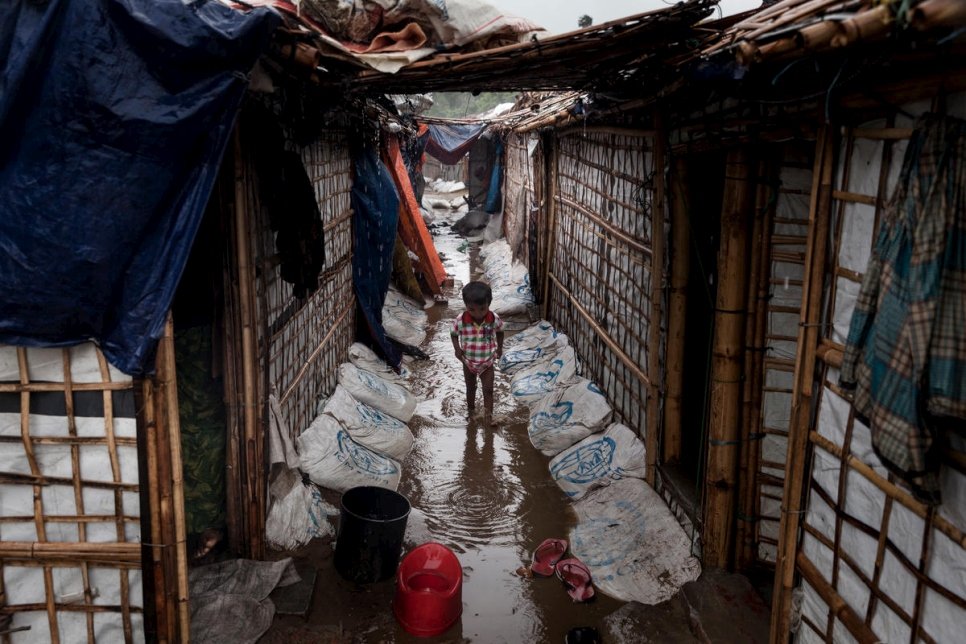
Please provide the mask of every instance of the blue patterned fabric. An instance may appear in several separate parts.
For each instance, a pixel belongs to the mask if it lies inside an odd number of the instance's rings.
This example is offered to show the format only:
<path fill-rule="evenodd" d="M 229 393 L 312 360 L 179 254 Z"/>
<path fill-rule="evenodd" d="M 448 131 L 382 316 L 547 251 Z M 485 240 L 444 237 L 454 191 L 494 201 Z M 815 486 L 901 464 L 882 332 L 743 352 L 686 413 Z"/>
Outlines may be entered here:
<path fill-rule="evenodd" d="M 886 466 L 905 480 L 924 501 L 940 502 L 938 471 L 941 451 L 944 447 L 944 428 L 960 424 L 966 417 L 966 181 L 966 120 L 927 114 L 919 120 L 906 152 L 897 188 L 882 220 L 851 322 L 841 373 L 841 385 L 855 389 L 854 404 L 858 416 L 871 427 L 874 448 Z"/>

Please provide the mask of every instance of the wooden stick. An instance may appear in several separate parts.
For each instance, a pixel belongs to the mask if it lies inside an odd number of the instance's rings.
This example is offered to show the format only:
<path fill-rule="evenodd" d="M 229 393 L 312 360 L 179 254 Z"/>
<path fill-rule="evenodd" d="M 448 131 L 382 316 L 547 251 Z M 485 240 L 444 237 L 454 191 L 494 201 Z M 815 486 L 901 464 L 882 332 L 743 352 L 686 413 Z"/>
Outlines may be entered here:
<path fill-rule="evenodd" d="M 803 306 L 801 310 L 795 366 L 793 404 L 787 443 L 786 472 L 779 537 L 770 641 L 776 644 L 786 644 L 789 635 L 791 599 L 794 587 L 795 565 L 802 505 L 806 489 L 803 482 L 809 457 L 807 452 L 816 347 L 823 292 L 824 264 L 829 224 L 834 163 L 834 134 L 830 126 L 823 126 L 816 148 L 812 194 L 810 206 L 809 229 L 803 291 Z"/>
<path fill-rule="evenodd" d="M 741 384 L 747 277 L 748 222 L 752 203 L 749 160 L 746 147 L 729 149 L 725 167 L 725 185 L 722 203 L 720 246 L 718 256 L 718 281 L 713 344 L 710 415 L 708 432 L 703 548 L 704 566 L 732 569 L 735 531 L 737 479 L 740 453 L 739 428 L 741 409 Z"/>
<path fill-rule="evenodd" d="M 690 233 L 688 191 L 688 158 L 682 155 L 675 159 L 672 170 L 670 187 L 671 193 L 671 265 L 666 366 L 667 391 L 665 397 L 663 445 L 663 462 L 677 463 L 681 456 L 681 428 L 684 374 L 683 365 L 685 346 L 685 325 L 687 310 L 687 289 L 690 265 Z"/>
<path fill-rule="evenodd" d="M 256 444 L 263 438 L 259 432 L 257 412 L 257 383 L 256 379 L 257 355 L 251 287 L 253 283 L 248 224 L 249 216 L 246 191 L 246 175 L 240 131 L 236 126 L 233 138 L 235 161 L 235 248 L 237 259 L 239 310 L 241 326 L 243 405 L 243 453 L 247 455 L 242 461 L 244 473 L 243 486 L 246 524 L 250 542 L 247 557 L 258 559 L 262 556 L 262 536 L 264 525 L 258 523 L 258 489 L 264 485 L 260 464 L 256 457 Z"/>
<path fill-rule="evenodd" d="M 652 159 L 654 167 L 654 191 L 651 210 L 652 249 L 650 267 L 651 293 L 651 310 L 648 331 L 648 361 L 649 393 L 647 402 L 646 465 L 645 476 L 648 484 L 654 487 L 656 480 L 656 467 L 658 462 L 659 436 L 661 425 L 659 414 L 661 393 L 661 357 L 663 306 L 665 282 L 665 241 L 666 197 L 665 182 L 667 174 L 665 138 L 667 134 L 664 128 L 662 111 L 659 106 L 654 115 L 654 145 Z"/>

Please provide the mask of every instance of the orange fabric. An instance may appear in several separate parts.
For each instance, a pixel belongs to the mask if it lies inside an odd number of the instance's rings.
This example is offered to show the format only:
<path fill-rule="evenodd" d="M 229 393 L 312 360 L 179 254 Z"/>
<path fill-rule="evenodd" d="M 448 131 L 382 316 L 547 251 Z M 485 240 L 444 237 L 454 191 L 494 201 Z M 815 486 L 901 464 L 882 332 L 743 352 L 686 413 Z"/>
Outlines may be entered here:
<path fill-rule="evenodd" d="M 390 136 L 386 148 L 387 164 L 400 196 L 399 217 L 399 233 L 406 247 L 420 257 L 415 263 L 416 269 L 422 272 L 434 294 L 442 294 L 441 285 L 447 276 L 434 244 L 430 233 L 424 222 L 411 185 L 406 167 L 401 154 L 398 139 L 394 136 Z"/>

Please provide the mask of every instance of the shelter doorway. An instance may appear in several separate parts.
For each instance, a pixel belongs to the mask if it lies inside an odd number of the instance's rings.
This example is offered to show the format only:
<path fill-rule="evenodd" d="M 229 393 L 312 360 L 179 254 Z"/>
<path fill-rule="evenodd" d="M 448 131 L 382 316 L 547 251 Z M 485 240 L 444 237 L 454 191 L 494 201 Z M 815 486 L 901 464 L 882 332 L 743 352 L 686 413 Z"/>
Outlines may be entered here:
<path fill-rule="evenodd" d="M 686 191 L 689 234 L 689 261 L 686 293 L 687 309 L 682 369 L 684 386 L 681 409 L 680 450 L 678 458 L 664 463 L 662 470 L 679 495 L 682 506 L 692 522 L 701 523 L 702 492 L 706 465 L 706 446 L 710 414 L 711 370 L 717 283 L 717 258 L 719 247 L 721 211 L 724 182 L 724 154 L 720 151 L 688 153 Z"/>
<path fill-rule="evenodd" d="M 203 218 L 172 305 L 179 416 L 183 468 L 185 523 L 189 560 L 198 563 L 206 561 L 225 546 L 228 522 L 226 474 L 227 450 L 227 429 L 224 381 L 225 350 L 224 323 L 224 259 L 222 249 L 224 244 L 223 221 L 217 193 L 218 184 Z"/>

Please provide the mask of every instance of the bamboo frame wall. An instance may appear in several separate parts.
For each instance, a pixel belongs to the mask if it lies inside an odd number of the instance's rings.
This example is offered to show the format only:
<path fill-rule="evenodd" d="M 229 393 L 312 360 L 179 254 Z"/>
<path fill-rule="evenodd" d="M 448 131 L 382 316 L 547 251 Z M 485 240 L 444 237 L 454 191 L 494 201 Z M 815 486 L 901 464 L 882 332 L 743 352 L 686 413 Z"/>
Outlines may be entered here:
<path fill-rule="evenodd" d="M 947 504 L 936 509 L 921 504 L 881 466 L 871 449 L 870 430 L 855 418 L 848 395 L 836 385 L 849 313 L 859 289 L 864 265 L 859 239 L 870 249 L 882 210 L 895 187 L 906 141 L 911 133 L 909 115 L 929 108 L 928 102 L 909 106 L 876 121 L 841 129 L 841 137 L 820 147 L 818 166 L 821 177 L 813 194 L 809 271 L 802 334 L 803 358 L 796 372 L 796 413 L 790 433 L 791 451 L 786 495 L 772 631 L 772 641 L 784 642 L 795 627 L 799 641 L 886 641 L 937 642 L 959 639 L 966 616 L 966 581 L 960 573 L 966 560 L 966 525 L 961 508 L 966 479 L 960 452 L 950 451 L 943 476 Z M 802 592 L 800 623 L 793 621 L 797 614 L 785 612 L 791 606 L 796 572 L 800 575 Z"/>
<path fill-rule="evenodd" d="M 33 641 L 143 641 L 146 636 L 161 642 L 187 641 L 188 619 L 180 449 L 173 365 L 173 342 L 169 323 L 159 346 L 156 377 L 139 383 L 112 367 L 93 343 L 58 349 L 0 347 L 0 526 L 0 615 L 12 616 L 11 630 Z M 154 484 L 142 486 L 142 476 Z"/>
<path fill-rule="evenodd" d="M 227 389 L 236 392 L 236 404 L 229 407 L 229 459 L 244 473 L 228 492 L 236 499 L 235 537 L 251 557 L 263 556 L 263 537 L 266 512 L 266 403 L 270 392 L 276 396 L 293 440 L 316 417 L 320 400 L 335 389 L 339 364 L 345 360 L 354 337 L 355 303 L 351 274 L 351 164 L 346 133 L 341 129 L 327 129 L 300 151 L 322 215 L 326 262 L 316 291 L 301 301 L 293 296 L 291 284 L 283 282 L 267 211 L 260 202 L 251 159 L 247 157 L 240 171 L 242 190 L 236 197 L 237 206 L 251 217 L 251 233 L 235 230 L 235 237 L 245 239 L 235 253 L 234 265 L 229 269 L 236 283 L 244 282 L 245 257 L 254 270 L 249 272 L 252 288 L 248 313 L 244 312 L 246 296 L 237 288 L 232 291 L 235 300 L 228 303 L 237 327 L 227 332 L 229 349 L 241 342 L 244 348 L 244 320 L 250 320 L 254 330 L 252 363 L 258 370 L 257 383 L 246 384 L 242 365 L 250 360 L 243 355 L 228 358 L 237 368 L 226 370 Z M 256 430 L 253 436 L 239 420 L 250 405 L 257 410 Z"/>
<path fill-rule="evenodd" d="M 663 213 L 663 204 L 655 203 L 656 183 L 663 182 L 663 172 L 655 172 L 653 131 L 587 127 L 559 132 L 554 136 L 550 183 L 551 194 L 546 197 L 551 209 L 547 230 L 549 238 L 546 316 L 567 335 L 581 359 L 584 374 L 595 381 L 613 405 L 617 418 L 646 438 L 648 432 L 649 369 L 651 350 L 653 212 Z M 656 457 L 656 449 L 650 449 L 649 460 Z"/>

